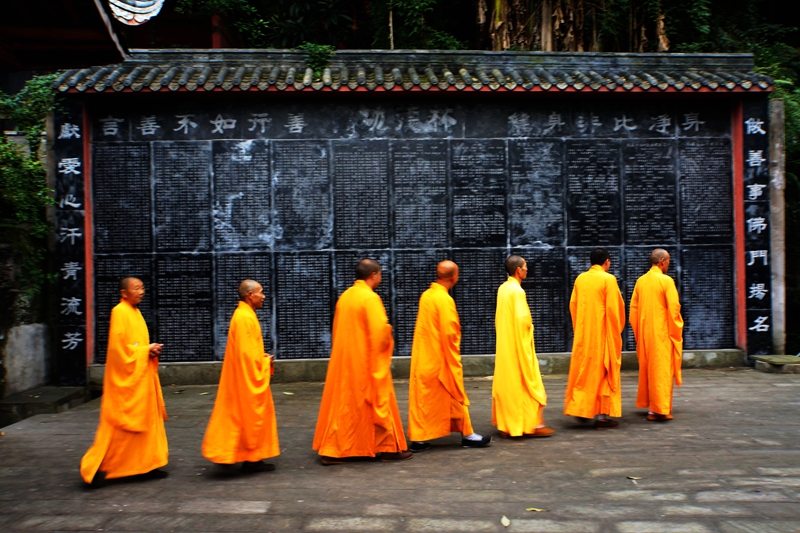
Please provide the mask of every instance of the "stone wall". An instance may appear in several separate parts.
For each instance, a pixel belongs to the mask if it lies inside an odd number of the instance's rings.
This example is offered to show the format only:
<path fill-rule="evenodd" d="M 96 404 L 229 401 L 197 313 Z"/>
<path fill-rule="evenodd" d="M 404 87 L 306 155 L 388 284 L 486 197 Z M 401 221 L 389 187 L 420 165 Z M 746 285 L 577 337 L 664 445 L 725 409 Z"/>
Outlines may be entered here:
<path fill-rule="evenodd" d="M 42 385 L 49 381 L 49 327 L 44 324 L 27 324 L 11 328 L 5 335 L 5 344 L 0 350 L 0 361 L 4 367 L 5 374 L 0 385 L 0 398 Z"/>

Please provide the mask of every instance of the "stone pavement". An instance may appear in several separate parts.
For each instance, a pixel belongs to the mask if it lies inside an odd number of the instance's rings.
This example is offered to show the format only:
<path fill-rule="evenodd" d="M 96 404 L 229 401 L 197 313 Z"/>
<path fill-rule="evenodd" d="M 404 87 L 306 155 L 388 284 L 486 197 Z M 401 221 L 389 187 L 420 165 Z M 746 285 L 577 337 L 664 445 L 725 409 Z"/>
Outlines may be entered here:
<path fill-rule="evenodd" d="M 566 376 L 545 377 L 550 404 L 545 412 L 549 424 L 559 431 L 550 439 L 509 440 L 497 438 L 489 449 L 461 449 L 457 435 L 439 440 L 433 449 L 399 464 L 372 462 L 323 467 L 310 449 L 322 383 L 290 383 L 273 385 L 282 451 L 275 472 L 225 478 L 216 477 L 214 467 L 200 456 L 199 447 L 215 394 L 214 386 L 165 387 L 165 395 L 171 419 L 167 426 L 170 449 L 169 479 L 117 482 L 97 490 L 84 490 L 76 468 L 92 440 L 97 423 L 99 400 L 57 415 L 38 415 L 3 429 L 5 436 L 0 437 L 0 531 L 158 531 L 217 532 L 221 531 L 376 532 L 700 533 L 800 533 L 800 376 L 760 373 L 749 369 L 685 370 L 683 387 L 676 390 L 674 421 L 662 424 L 645 421 L 642 410 L 634 409 L 636 372 L 623 372 L 623 423 L 620 429 L 602 431 L 581 427 L 561 414 Z M 477 378 L 467 380 L 476 432 L 497 434 L 490 424 L 491 380 Z M 406 415 L 407 381 L 397 380 L 396 387 L 404 419 Z M 500 524 L 503 515 L 511 521 L 507 528 Z"/>

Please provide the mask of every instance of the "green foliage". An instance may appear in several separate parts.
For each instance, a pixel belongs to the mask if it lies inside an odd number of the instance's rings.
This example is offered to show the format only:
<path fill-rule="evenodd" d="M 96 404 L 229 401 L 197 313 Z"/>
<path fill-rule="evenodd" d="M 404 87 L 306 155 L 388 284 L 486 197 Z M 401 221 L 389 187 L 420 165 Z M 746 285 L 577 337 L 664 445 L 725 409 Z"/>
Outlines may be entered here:
<path fill-rule="evenodd" d="M 51 229 L 42 216 L 42 208 L 51 204 L 51 190 L 46 187 L 46 171 L 41 162 L 28 154 L 20 145 L 4 136 L 0 136 L 0 200 L 1 224 L 5 227 L 13 226 L 25 227 L 33 238 L 44 238 Z"/>
<path fill-rule="evenodd" d="M 459 40 L 452 35 L 446 32 L 437 30 L 432 28 L 428 28 L 428 36 L 426 44 L 426 48 L 430 49 L 447 50 L 463 50 L 467 48 L 467 44 Z"/>
<path fill-rule="evenodd" d="M 208 17 L 214 15 L 224 17 L 221 27 L 215 28 L 215 31 L 226 33 L 226 29 L 235 31 L 246 47 L 262 48 L 268 46 L 268 35 L 270 31 L 270 24 L 260 14 L 258 9 L 248 0 L 178 0 L 174 11 L 184 14 Z M 226 35 L 231 41 L 233 36 Z"/>
<path fill-rule="evenodd" d="M 712 0 L 608 0 L 591 4 L 597 11 L 598 39 L 602 51 L 615 52 L 637 52 L 640 44 L 645 52 L 657 52 L 658 40 L 656 29 L 659 18 L 664 15 L 666 35 L 672 43 L 671 50 L 677 51 L 676 46 L 697 46 L 698 41 L 705 43 L 711 30 L 710 26 L 713 9 Z M 643 41 L 642 37 L 642 25 L 645 29 Z"/>
<path fill-rule="evenodd" d="M 34 76 L 17 95 L 6 95 L 0 91 L 0 113 L 15 123 L 19 131 L 26 134 L 27 144 L 18 143 L 4 136 L 0 136 L 0 252 L 5 263 L 12 266 L 12 280 L 3 284 L 3 289 L 25 293 L 30 297 L 40 293 L 50 277 L 46 272 L 47 249 L 46 238 L 52 230 L 46 219 L 45 207 L 53 204 L 52 190 L 47 187 L 45 167 L 38 157 L 42 132 L 45 131 L 47 114 L 55 109 L 54 96 L 51 85 L 57 75 Z"/>
<path fill-rule="evenodd" d="M 326 68 L 335 52 L 335 47 L 328 45 L 320 45 L 306 42 L 296 48 L 307 52 L 306 63 L 314 72 L 314 77 L 318 79 L 322 76 L 322 72 Z"/>
<path fill-rule="evenodd" d="M 0 91 L 0 114 L 15 123 L 18 130 L 26 135 L 33 153 L 38 152 L 40 135 L 45 131 L 47 114 L 55 108 L 54 93 L 52 89 L 52 84 L 59 74 L 50 74 L 35 77 L 27 82 L 21 91 L 14 95 L 7 95 Z"/>

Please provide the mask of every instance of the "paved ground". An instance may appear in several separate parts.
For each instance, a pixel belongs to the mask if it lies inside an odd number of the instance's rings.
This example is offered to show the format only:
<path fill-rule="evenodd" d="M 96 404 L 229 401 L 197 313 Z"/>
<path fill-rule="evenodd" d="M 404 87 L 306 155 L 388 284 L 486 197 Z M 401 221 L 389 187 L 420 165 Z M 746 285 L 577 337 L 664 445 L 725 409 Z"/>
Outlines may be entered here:
<path fill-rule="evenodd" d="M 603 432 L 579 427 L 562 414 L 565 377 L 545 378 L 550 401 L 545 417 L 559 432 L 550 439 L 510 440 L 497 438 L 489 449 L 460 449 L 457 436 L 442 439 L 435 448 L 405 462 L 392 464 L 368 462 L 323 468 L 310 448 L 322 385 L 306 383 L 274 385 L 282 450 L 275 472 L 222 479 L 199 453 L 200 442 L 214 400 L 214 387 L 166 387 L 165 395 L 171 419 L 167 426 L 170 449 L 169 478 L 155 481 L 115 483 L 98 490 L 84 490 L 77 471 L 79 460 L 92 441 L 97 422 L 99 400 L 58 415 L 39 415 L 3 429 L 5 436 L 0 437 L 0 531 L 206 531 L 399 532 L 686 533 L 800 532 L 800 377 L 734 369 L 686 371 L 684 388 L 677 389 L 675 421 L 661 425 L 646 421 L 641 411 L 633 408 L 637 374 L 623 372 L 623 427 Z M 490 432 L 491 380 L 474 379 L 467 382 L 477 432 Z M 396 386 L 404 417 L 406 412 L 407 382 L 397 381 Z M 510 527 L 500 525 L 503 515 L 510 519 Z"/>

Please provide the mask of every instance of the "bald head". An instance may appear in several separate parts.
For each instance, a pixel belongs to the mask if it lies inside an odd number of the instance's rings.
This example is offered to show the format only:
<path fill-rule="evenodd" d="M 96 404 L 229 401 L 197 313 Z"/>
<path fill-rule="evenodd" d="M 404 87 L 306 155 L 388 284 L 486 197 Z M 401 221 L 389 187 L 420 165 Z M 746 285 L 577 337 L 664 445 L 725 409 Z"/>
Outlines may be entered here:
<path fill-rule="evenodd" d="M 514 276 L 518 268 L 522 268 L 525 264 L 525 260 L 520 256 L 516 255 L 512 255 L 507 258 L 505 263 L 505 267 L 507 272 L 509 276 Z"/>
<path fill-rule="evenodd" d="M 454 262 L 449 260 L 441 261 L 437 266 L 437 280 L 449 280 L 458 274 L 458 266 Z"/>
<path fill-rule="evenodd" d="M 372 259 L 366 258 L 359 261 L 356 268 L 356 280 L 366 280 L 372 275 L 381 272 L 381 267 L 379 263 Z"/>
<path fill-rule="evenodd" d="M 140 279 L 133 277 L 125 277 L 120 280 L 119 285 L 119 290 L 127 290 L 132 282 L 137 282 L 142 283 Z"/>
<path fill-rule="evenodd" d="M 446 260 L 441 262 L 437 266 L 437 283 L 443 286 L 448 290 L 452 288 L 458 281 L 459 277 L 459 270 L 457 265 L 452 261 Z"/>
<path fill-rule="evenodd" d="M 238 289 L 238 294 L 241 301 L 246 301 L 247 295 L 254 292 L 258 292 L 261 287 L 259 283 L 253 280 L 248 279 L 241 282 Z"/>
<path fill-rule="evenodd" d="M 659 264 L 664 258 L 669 258 L 670 256 L 666 250 L 658 248 L 653 250 L 650 257 L 651 265 L 655 266 Z"/>
<path fill-rule="evenodd" d="M 142 300 L 145 294 L 145 290 L 143 282 L 139 279 L 134 277 L 126 277 L 121 279 L 119 285 L 120 298 L 134 307 L 138 307 Z"/>

